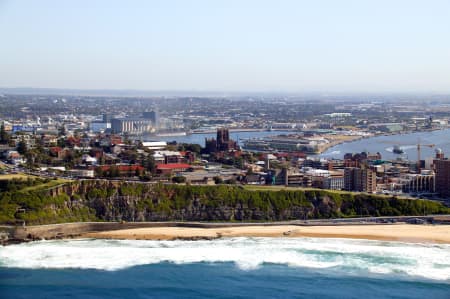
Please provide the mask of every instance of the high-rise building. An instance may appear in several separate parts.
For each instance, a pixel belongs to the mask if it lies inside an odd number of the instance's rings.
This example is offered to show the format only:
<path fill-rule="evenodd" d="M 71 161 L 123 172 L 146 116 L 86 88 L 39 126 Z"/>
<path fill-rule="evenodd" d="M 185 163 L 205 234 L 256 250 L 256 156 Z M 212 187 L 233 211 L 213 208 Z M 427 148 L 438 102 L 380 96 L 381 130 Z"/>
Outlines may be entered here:
<path fill-rule="evenodd" d="M 434 161 L 435 175 L 435 189 L 437 193 L 439 193 L 440 196 L 445 197 L 450 197 L 450 160 L 446 159 L 442 157 L 441 159 L 435 159 Z"/>
<path fill-rule="evenodd" d="M 107 113 L 106 113 L 102 115 L 103 117 L 103 123 L 110 123 L 112 118 L 112 115 Z"/>
<path fill-rule="evenodd" d="M 144 119 L 148 119 L 152 121 L 154 127 L 158 127 L 159 119 L 158 113 L 155 111 L 149 111 L 147 112 L 143 112 L 142 116 Z"/>
<path fill-rule="evenodd" d="M 353 167 L 349 168 L 345 168 L 344 173 L 344 189 L 348 191 L 352 191 L 367 192 L 371 193 L 376 191 L 376 172 L 368 168 L 358 168 Z"/>

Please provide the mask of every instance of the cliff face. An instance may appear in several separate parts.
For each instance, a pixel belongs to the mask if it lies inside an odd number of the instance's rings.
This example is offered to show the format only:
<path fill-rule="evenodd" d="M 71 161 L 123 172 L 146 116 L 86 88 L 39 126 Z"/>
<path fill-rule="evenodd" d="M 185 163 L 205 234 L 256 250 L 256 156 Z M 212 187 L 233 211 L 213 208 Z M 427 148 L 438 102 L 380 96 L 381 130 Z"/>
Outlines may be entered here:
<path fill-rule="evenodd" d="M 312 203 L 306 203 L 295 205 L 290 205 L 280 209 L 270 204 L 269 199 L 264 200 L 256 201 L 257 196 L 252 196 L 254 192 L 235 187 L 225 186 L 183 186 L 112 182 L 106 181 L 84 181 L 66 185 L 52 194 L 68 194 L 73 202 L 84 205 L 94 210 L 99 219 L 109 221 L 166 221 L 173 220 L 196 221 L 225 221 L 264 220 L 283 220 L 312 218 L 316 209 Z M 327 197 L 316 202 L 319 209 L 332 210 Z"/>
<path fill-rule="evenodd" d="M 189 186 L 134 183 L 99 181 L 82 181 L 63 186 L 62 192 L 70 196 L 71 200 L 95 210 L 96 215 L 99 219 L 109 221 L 164 221 L 173 220 L 196 221 L 258 221 L 269 220 L 274 221 L 298 219 L 326 218 L 357 215 L 374 216 L 418 215 L 424 210 L 425 202 L 375 196 L 374 195 L 342 193 L 322 190 L 270 191 L 251 191 L 241 187 L 224 185 L 218 186 Z M 433 213 L 440 209 L 436 203 L 426 202 L 427 213 Z"/>
<path fill-rule="evenodd" d="M 87 180 L 67 183 L 50 189 L 37 192 L 8 192 L 0 197 L 0 222 L 9 223 L 24 221 L 28 224 L 38 224 L 93 220 L 114 221 L 277 221 L 284 220 L 362 216 L 389 216 L 448 213 L 448 209 L 435 202 L 382 197 L 373 195 L 315 190 L 276 191 L 268 190 L 260 190 L 252 191 L 243 187 L 223 185 L 217 186 L 192 186 L 121 182 L 113 182 L 105 180 Z"/>

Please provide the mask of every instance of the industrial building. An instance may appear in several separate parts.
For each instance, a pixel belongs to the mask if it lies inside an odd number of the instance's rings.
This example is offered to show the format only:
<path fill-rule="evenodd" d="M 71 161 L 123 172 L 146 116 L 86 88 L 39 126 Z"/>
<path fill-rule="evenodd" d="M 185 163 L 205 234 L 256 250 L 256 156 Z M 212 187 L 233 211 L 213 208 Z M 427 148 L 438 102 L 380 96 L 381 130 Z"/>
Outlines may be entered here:
<path fill-rule="evenodd" d="M 426 170 L 422 170 L 422 174 L 407 174 L 403 177 L 401 181 L 402 185 L 402 191 L 406 193 L 416 193 L 420 192 L 435 193 L 435 174 L 431 171 Z"/>
<path fill-rule="evenodd" d="M 148 112 L 143 112 L 142 118 L 143 117 L 145 119 L 151 120 L 153 124 L 153 127 L 157 128 L 159 125 L 159 116 L 157 112 L 155 111 L 150 111 Z"/>
<path fill-rule="evenodd" d="M 249 139 L 244 142 L 244 148 L 249 151 L 268 152 L 274 152 L 278 151 L 287 152 L 301 152 L 313 154 L 317 154 L 329 141 L 323 138 L 307 138 L 296 136 L 281 136 L 277 137 L 268 137 L 260 139 Z"/>
<path fill-rule="evenodd" d="M 111 120 L 111 128 L 114 133 L 123 133 L 136 134 L 154 132 L 155 130 L 152 119 L 134 118 L 115 118 Z"/>
<path fill-rule="evenodd" d="M 111 118 L 111 128 L 113 133 L 119 133 L 138 134 L 155 132 L 158 127 L 159 119 L 157 111 L 151 111 L 147 112 L 143 112 L 141 117 Z"/>

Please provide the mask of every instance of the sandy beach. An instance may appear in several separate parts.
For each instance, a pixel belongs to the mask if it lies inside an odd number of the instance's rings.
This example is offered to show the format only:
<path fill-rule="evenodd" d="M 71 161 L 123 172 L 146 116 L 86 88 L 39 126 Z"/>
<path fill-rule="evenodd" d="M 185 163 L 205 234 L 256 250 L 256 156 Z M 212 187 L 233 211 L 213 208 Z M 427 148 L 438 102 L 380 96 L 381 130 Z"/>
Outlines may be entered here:
<path fill-rule="evenodd" d="M 396 224 L 392 225 L 356 225 L 334 226 L 301 226 L 291 225 L 269 226 L 246 226 L 214 228 L 167 227 L 155 227 L 131 229 L 97 232 L 83 234 L 81 237 L 93 238 L 116 239 L 147 240 L 199 239 L 203 239 L 223 237 L 312 237 L 335 238 L 345 238 L 379 240 L 421 243 L 441 243 L 450 244 L 450 226 L 446 225 L 421 225 Z"/>

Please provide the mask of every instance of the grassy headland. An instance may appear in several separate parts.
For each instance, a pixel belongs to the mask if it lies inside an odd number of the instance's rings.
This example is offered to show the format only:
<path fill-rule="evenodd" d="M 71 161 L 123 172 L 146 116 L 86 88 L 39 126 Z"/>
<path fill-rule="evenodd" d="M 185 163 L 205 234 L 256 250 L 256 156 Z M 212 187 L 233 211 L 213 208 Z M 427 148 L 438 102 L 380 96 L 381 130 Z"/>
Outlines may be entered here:
<path fill-rule="evenodd" d="M 450 209 L 437 202 L 425 200 L 408 199 L 368 194 L 326 190 L 277 187 L 263 187 L 222 185 L 210 186 L 148 184 L 124 182 L 114 182 L 102 180 L 72 181 L 27 178 L 27 179 L 0 180 L 0 223 L 7 224 L 19 223 L 24 221 L 28 224 L 40 224 L 98 220 L 107 221 L 252 221 L 257 222 L 302 219 L 323 219 L 343 217 L 374 216 L 391 216 L 437 214 L 449 214 Z"/>

